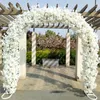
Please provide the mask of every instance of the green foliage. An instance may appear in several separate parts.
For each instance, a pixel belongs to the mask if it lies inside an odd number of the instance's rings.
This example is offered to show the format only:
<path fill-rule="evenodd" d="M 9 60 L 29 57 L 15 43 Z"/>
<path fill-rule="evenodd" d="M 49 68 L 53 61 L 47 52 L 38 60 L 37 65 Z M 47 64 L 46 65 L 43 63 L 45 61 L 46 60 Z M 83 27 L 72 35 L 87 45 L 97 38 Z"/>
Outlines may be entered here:
<path fill-rule="evenodd" d="M 76 38 L 76 34 L 71 34 L 71 39 L 75 40 Z"/>
<path fill-rule="evenodd" d="M 46 50 L 38 50 L 36 53 L 36 63 L 38 64 L 42 64 L 42 59 L 44 58 L 48 58 L 48 56 L 50 52 L 50 50 L 48 49 L 44 49 Z"/>
<path fill-rule="evenodd" d="M 49 30 L 47 30 L 45 34 L 47 38 L 48 37 L 53 35 L 54 36 L 57 34 L 53 31 Z"/>
<path fill-rule="evenodd" d="M 28 46 L 27 50 L 30 51 L 31 51 L 32 43 L 29 41 L 27 41 L 27 48 Z"/>
<path fill-rule="evenodd" d="M 31 57 L 32 53 L 33 52 L 29 51 L 27 53 L 27 63 L 31 64 Z"/>
<path fill-rule="evenodd" d="M 65 64 L 66 50 L 64 49 L 48 49 L 40 50 L 38 49 L 36 53 L 36 63 L 38 64 L 42 64 L 42 59 L 45 58 L 55 59 L 59 59 L 59 64 L 64 65 Z M 71 60 L 70 61 L 71 65 L 75 65 L 75 60 L 76 50 L 71 50 Z M 27 63 L 31 63 L 31 52 L 29 52 L 31 51 L 27 52 Z"/>
<path fill-rule="evenodd" d="M 59 60 L 59 64 L 63 65 L 64 63 L 65 65 L 66 54 L 66 50 L 64 49 L 60 49 L 59 52 L 58 56 Z"/>
<path fill-rule="evenodd" d="M 51 50 L 50 55 L 49 53 L 48 58 L 57 59 L 59 59 L 59 64 L 63 64 L 61 65 L 65 64 L 65 53 L 66 55 L 65 49 L 53 49 L 55 50 Z"/>
<path fill-rule="evenodd" d="M 44 58 L 59 59 L 59 64 L 63 64 L 61 65 L 65 64 L 66 52 L 66 50 L 64 49 L 55 49 L 57 48 L 53 49 L 45 49 L 41 50 L 41 47 L 39 47 L 37 48 L 36 57 L 36 63 L 38 64 L 42 64 L 42 59 Z M 27 63 L 31 64 L 31 53 L 32 55 L 31 50 L 31 38 L 28 38 L 27 41 L 27 48 L 28 46 L 27 51 L 28 51 L 27 54 Z M 44 40 L 47 38 L 45 37 L 54 36 L 56 35 L 56 33 L 50 30 L 47 30 L 45 35 L 37 35 L 37 39 L 39 37 L 43 38 L 40 40 Z M 75 49 L 71 49 L 70 54 L 70 63 L 71 65 L 75 65 L 75 61 L 76 51 Z M 76 37 L 75 33 L 74 35 L 73 33 L 71 36 L 71 39 L 75 39 Z M 100 49 L 98 53 L 99 55 L 100 58 Z M 98 65 L 100 68 L 100 63 Z"/>
<path fill-rule="evenodd" d="M 100 58 L 100 49 L 98 53 L 98 54 Z M 98 67 L 100 67 L 100 63 L 99 62 Z"/>
<path fill-rule="evenodd" d="M 58 57 L 58 50 L 52 49 L 51 51 L 50 49 L 50 54 L 48 56 L 48 58 L 54 59 L 52 58 L 57 59 Z"/>
<path fill-rule="evenodd" d="M 75 65 L 75 63 L 76 51 L 75 49 L 71 49 L 70 54 L 70 63 L 71 65 Z"/>

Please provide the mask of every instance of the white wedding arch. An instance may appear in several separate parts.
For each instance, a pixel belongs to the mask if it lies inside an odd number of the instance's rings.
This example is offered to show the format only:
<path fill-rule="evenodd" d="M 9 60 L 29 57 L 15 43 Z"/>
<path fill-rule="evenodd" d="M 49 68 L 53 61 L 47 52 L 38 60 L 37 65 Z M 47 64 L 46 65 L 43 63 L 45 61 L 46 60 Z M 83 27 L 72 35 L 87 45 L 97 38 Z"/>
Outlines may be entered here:
<path fill-rule="evenodd" d="M 2 95 L 2 99 L 5 94 L 11 94 L 15 93 L 17 85 L 18 80 L 20 75 L 20 67 L 19 63 L 20 63 L 19 45 L 20 41 L 19 41 L 22 36 L 27 33 L 27 31 L 33 24 L 37 24 L 41 25 L 44 23 L 51 23 L 51 24 L 55 23 L 59 23 L 67 25 L 73 30 L 74 30 L 77 35 L 81 38 L 82 42 L 82 47 L 83 51 L 82 54 L 83 58 L 82 67 L 82 73 L 84 88 L 85 93 L 89 96 L 91 93 L 93 94 L 92 90 L 96 88 L 96 84 L 95 82 L 97 74 L 97 64 L 99 63 L 99 59 L 98 54 L 97 55 L 99 49 L 98 44 L 98 38 L 94 31 L 91 27 L 85 20 L 81 14 L 76 12 L 71 12 L 71 11 L 67 9 L 56 8 L 50 7 L 52 8 L 39 8 L 33 7 L 31 10 L 31 11 L 24 12 L 23 14 L 17 16 L 15 20 L 11 22 L 10 23 L 8 27 L 7 34 L 4 35 L 2 40 L 3 50 L 3 65 L 4 67 L 2 72 L 4 80 L 3 87 L 5 89 L 5 93 Z"/>

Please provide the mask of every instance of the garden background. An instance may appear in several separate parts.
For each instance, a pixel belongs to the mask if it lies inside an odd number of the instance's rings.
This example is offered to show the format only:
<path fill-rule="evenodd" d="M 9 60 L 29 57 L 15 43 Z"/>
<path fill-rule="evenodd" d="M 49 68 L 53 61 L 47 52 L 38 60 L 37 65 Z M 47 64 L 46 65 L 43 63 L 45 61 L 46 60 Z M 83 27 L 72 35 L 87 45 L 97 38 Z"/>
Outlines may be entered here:
<path fill-rule="evenodd" d="M 41 66 L 42 62 L 42 59 L 45 58 L 59 59 L 59 64 L 61 65 L 65 65 L 66 51 L 66 38 L 59 35 L 61 33 L 55 33 L 55 32 L 51 30 L 48 30 L 44 33 L 46 34 L 36 33 L 36 64 L 40 64 Z M 75 34 L 71 34 L 71 39 L 70 44 L 71 42 L 70 46 L 71 44 L 70 50 L 71 48 L 70 53 L 70 65 L 75 65 L 76 53 L 76 36 Z M 32 54 L 31 50 L 32 44 L 32 33 L 33 32 L 29 31 L 27 33 L 27 64 L 30 64 L 31 66 L 31 58 Z M 98 42 L 100 48 L 100 41 L 100 39 Z M 98 53 L 100 57 L 100 50 L 99 48 L 99 52 Z M 100 67 L 100 63 L 98 66 Z"/>

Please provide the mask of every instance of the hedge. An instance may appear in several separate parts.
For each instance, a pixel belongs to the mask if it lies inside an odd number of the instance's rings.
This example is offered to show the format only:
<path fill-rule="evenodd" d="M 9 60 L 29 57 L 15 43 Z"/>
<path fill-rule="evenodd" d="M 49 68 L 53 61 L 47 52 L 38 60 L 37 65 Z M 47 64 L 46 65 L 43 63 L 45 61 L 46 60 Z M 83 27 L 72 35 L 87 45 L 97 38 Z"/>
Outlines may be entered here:
<path fill-rule="evenodd" d="M 42 64 L 42 59 L 45 58 L 50 58 L 53 59 L 51 58 L 55 59 L 59 59 L 59 64 L 64 65 L 65 64 L 66 50 L 64 49 L 48 49 L 40 50 L 38 49 L 36 53 L 36 63 L 38 64 Z M 76 50 L 74 49 L 72 49 L 71 52 L 70 58 L 71 56 L 70 63 L 71 65 L 75 65 L 75 60 Z M 32 52 L 30 51 L 28 51 L 27 54 L 27 63 L 31 63 L 31 56 Z"/>
<path fill-rule="evenodd" d="M 27 52 L 27 57 L 26 57 L 28 65 L 29 64 L 31 64 L 31 60 L 32 52 L 30 51 Z"/>

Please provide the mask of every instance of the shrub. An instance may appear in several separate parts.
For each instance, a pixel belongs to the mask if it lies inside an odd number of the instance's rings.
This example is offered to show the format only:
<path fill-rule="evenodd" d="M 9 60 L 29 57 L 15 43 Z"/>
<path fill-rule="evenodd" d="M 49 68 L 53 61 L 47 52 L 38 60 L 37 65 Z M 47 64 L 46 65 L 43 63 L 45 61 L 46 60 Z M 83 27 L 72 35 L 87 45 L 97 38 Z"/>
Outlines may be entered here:
<path fill-rule="evenodd" d="M 42 64 L 42 59 L 44 58 L 48 58 L 48 56 L 50 52 L 50 50 L 48 49 L 44 49 L 46 50 L 38 50 L 36 53 L 36 63 L 38 64 Z"/>
<path fill-rule="evenodd" d="M 33 52 L 29 51 L 27 52 L 27 56 L 26 60 L 27 58 L 27 63 L 31 64 L 31 57 L 32 53 Z"/>
<path fill-rule="evenodd" d="M 57 59 L 59 59 L 59 64 L 65 64 L 65 49 L 55 49 L 51 50 L 51 51 L 48 56 L 48 58 Z"/>
<path fill-rule="evenodd" d="M 27 48 L 28 46 L 27 51 L 31 51 L 31 49 L 32 45 L 30 41 L 27 42 Z"/>
<path fill-rule="evenodd" d="M 76 52 L 76 50 L 75 49 L 71 49 L 70 54 L 70 63 L 71 65 L 75 65 Z"/>
<path fill-rule="evenodd" d="M 58 56 L 59 60 L 59 64 L 63 65 L 64 64 L 65 64 L 66 50 L 64 49 L 60 49 L 59 52 Z"/>
<path fill-rule="evenodd" d="M 64 65 L 65 64 L 66 54 L 66 50 L 64 49 L 46 49 L 40 50 L 38 49 L 36 53 L 36 63 L 38 64 L 42 64 L 42 59 L 44 58 L 55 59 L 59 59 L 59 64 Z M 73 49 L 71 51 L 70 59 L 70 63 L 71 65 L 75 65 L 75 61 L 76 51 L 77 50 Z M 31 63 L 31 56 L 32 52 L 30 51 L 28 51 L 27 54 L 27 63 Z"/>

